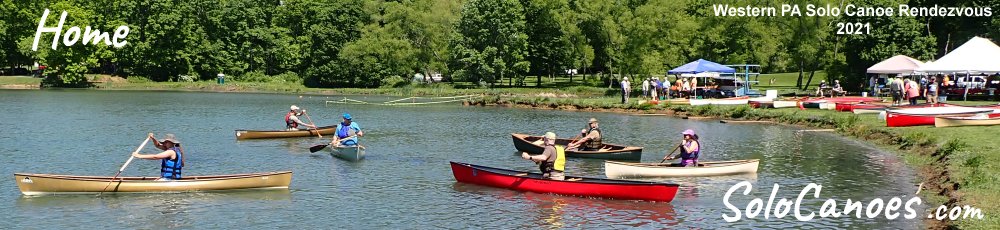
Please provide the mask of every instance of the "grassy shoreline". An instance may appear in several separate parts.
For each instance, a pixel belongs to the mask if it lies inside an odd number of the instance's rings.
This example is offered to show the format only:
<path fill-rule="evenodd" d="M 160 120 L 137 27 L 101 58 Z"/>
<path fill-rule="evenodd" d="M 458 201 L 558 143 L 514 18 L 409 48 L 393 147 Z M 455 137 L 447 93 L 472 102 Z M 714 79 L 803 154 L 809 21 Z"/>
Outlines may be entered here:
<path fill-rule="evenodd" d="M 996 229 L 1000 222 L 988 216 L 1000 212 L 1000 202 L 996 202 L 1000 194 L 1000 184 L 997 180 L 1000 170 L 1000 157 L 990 153 L 1000 152 L 1000 144 L 990 139 L 990 134 L 1000 133 L 999 126 L 942 128 L 920 127 L 889 128 L 874 115 L 859 115 L 829 110 L 800 110 L 796 108 L 768 109 L 754 109 L 747 106 L 696 106 L 663 104 L 657 105 L 635 102 L 623 104 L 616 98 L 564 98 L 489 96 L 465 102 L 466 106 L 498 106 L 543 109 L 628 113 L 653 113 L 681 117 L 693 116 L 726 119 L 768 121 L 784 124 L 835 130 L 838 134 L 868 142 L 900 155 L 908 165 L 915 168 L 924 183 L 921 194 L 925 199 L 925 203 L 934 208 L 942 204 L 949 207 L 967 205 L 981 209 L 987 217 L 981 220 L 940 221 L 925 220 L 929 228 L 944 228 L 953 227 L 977 229 L 982 228 Z M 969 105 L 989 103 L 985 102 L 963 102 Z"/>

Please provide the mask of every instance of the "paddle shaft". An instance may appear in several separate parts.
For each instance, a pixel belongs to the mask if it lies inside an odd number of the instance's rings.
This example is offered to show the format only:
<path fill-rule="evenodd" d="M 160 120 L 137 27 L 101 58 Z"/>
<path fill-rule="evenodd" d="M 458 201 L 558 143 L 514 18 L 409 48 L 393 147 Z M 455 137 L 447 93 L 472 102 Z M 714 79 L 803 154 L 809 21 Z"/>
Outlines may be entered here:
<path fill-rule="evenodd" d="M 308 113 L 304 113 L 304 114 L 310 122 L 310 124 L 314 127 L 315 127 L 315 124 L 311 118 Z M 315 130 L 318 137 L 321 138 L 322 138 L 322 135 L 321 135 L 319 130 L 316 128 L 313 128 L 313 130 Z"/>
<path fill-rule="evenodd" d="M 666 159 L 670 158 L 670 156 L 674 155 L 672 154 L 681 147 L 681 145 L 679 145 L 669 153 L 668 154 L 665 158 L 662 159 L 660 163 L 664 163 Z"/>
<path fill-rule="evenodd" d="M 129 159 L 123 165 L 115 175 L 109 182 L 106 186 L 99 194 L 99 197 L 110 185 L 125 169 L 135 157 L 134 156 L 133 154 L 137 153 L 147 144 L 150 139 L 148 136 L 139 147 L 131 154 Z"/>

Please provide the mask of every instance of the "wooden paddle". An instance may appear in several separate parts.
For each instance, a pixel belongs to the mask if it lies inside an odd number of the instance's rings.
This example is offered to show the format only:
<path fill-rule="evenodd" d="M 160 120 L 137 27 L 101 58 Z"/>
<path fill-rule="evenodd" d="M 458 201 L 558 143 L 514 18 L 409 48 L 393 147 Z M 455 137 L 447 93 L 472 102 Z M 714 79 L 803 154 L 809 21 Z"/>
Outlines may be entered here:
<path fill-rule="evenodd" d="M 102 194 L 110 185 L 124 170 L 134 158 L 133 154 L 138 153 L 147 143 L 151 139 L 147 136 L 143 143 L 131 154 L 130 153 L 130 157 L 120 169 L 116 174 L 109 182 L 106 186 L 98 195 L 98 196 L 102 195 Z M 152 135 L 151 133 L 148 135 Z"/>
<path fill-rule="evenodd" d="M 323 144 L 319 145 L 316 145 L 309 148 L 310 152 L 313 153 L 317 152 L 327 147 L 330 144 Z M 354 137 L 358 136 L 356 134 L 348 137 L 344 138 L 340 140 L 342 142 Z M 359 145 L 360 147 L 360 144 Z"/>
<path fill-rule="evenodd" d="M 676 147 L 670 152 L 667 156 L 662 159 L 660 163 L 664 163 L 669 157 L 673 155 L 673 153 L 681 147 L 681 145 L 679 145 Z"/>
<path fill-rule="evenodd" d="M 307 118 L 310 122 L 310 124 L 314 127 L 316 127 L 314 122 L 312 120 L 308 113 L 307 113 L 304 111 L 303 113 Z M 321 138 L 322 138 L 322 136 L 317 128 L 313 128 L 313 130 L 315 130 L 318 137 Z"/>

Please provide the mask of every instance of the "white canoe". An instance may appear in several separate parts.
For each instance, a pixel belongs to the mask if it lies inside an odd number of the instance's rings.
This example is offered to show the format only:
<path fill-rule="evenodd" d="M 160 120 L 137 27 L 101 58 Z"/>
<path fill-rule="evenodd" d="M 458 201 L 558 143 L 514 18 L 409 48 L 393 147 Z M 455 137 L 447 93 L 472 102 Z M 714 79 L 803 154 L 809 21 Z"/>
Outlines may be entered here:
<path fill-rule="evenodd" d="M 625 178 L 648 177 L 688 177 L 711 176 L 742 174 L 753 174 L 757 172 L 759 162 L 758 158 L 748 160 L 723 161 L 711 162 L 699 162 L 700 167 L 681 167 L 668 163 L 637 163 L 610 161 L 605 161 L 605 175 L 609 178 Z"/>
<path fill-rule="evenodd" d="M 883 112 L 887 109 L 883 108 L 859 108 L 857 109 L 853 109 L 852 113 L 853 112 L 855 114 L 875 114 Z"/>
<path fill-rule="evenodd" d="M 748 98 L 740 98 L 736 99 L 695 99 L 689 100 L 690 105 L 696 106 L 701 105 L 743 105 L 748 104 L 749 100 Z"/>
<path fill-rule="evenodd" d="M 335 157 L 346 160 L 351 161 L 358 161 L 364 159 L 365 155 L 365 149 L 362 145 L 348 146 L 337 146 L 329 145 L 326 149 Z"/>
<path fill-rule="evenodd" d="M 777 101 L 773 101 L 773 106 L 776 108 L 781 108 L 796 107 L 798 106 L 798 102 L 796 101 L 779 101 L 775 100 Z"/>
<path fill-rule="evenodd" d="M 935 127 L 944 127 L 967 126 L 985 126 L 1000 125 L 1000 117 L 992 118 L 984 114 L 979 115 L 970 117 L 935 117 Z"/>

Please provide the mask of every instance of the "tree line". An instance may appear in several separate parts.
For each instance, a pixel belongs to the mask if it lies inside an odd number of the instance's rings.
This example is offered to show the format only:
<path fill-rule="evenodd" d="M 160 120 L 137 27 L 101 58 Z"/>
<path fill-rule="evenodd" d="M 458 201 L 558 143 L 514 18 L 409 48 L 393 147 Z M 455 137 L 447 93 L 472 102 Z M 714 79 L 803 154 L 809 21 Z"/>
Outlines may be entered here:
<path fill-rule="evenodd" d="M 49 75 L 58 77 L 58 85 L 71 86 L 85 84 L 84 74 L 98 73 L 165 81 L 214 78 L 219 72 L 246 81 L 287 81 L 314 87 L 379 87 L 409 80 L 416 72 L 428 77 L 438 73 L 453 81 L 524 86 L 527 76 L 542 77 L 563 74 L 566 69 L 576 69 L 583 73 L 598 73 L 607 85 L 620 76 L 648 77 L 700 58 L 727 64 L 761 64 L 763 72 L 799 72 L 799 87 L 809 84 L 815 71 L 826 71 L 830 79 L 841 79 L 849 88 L 866 81 L 864 69 L 881 60 L 901 53 L 922 60 L 931 60 L 974 36 L 1000 39 L 1000 17 L 715 17 L 713 4 L 747 5 L 779 7 L 783 4 L 841 5 L 841 0 L 745 0 L 727 1 L 705 0 L 286 0 L 76 0 L 18 1 L 4 0 L 0 2 L 0 57 L 7 66 L 31 65 L 36 62 L 50 67 Z M 64 26 L 91 26 L 108 32 L 119 25 L 129 25 L 128 45 L 122 48 L 90 45 L 77 45 L 53 50 L 42 44 L 37 52 L 30 49 L 43 10 L 53 11 L 44 24 L 54 27 L 62 10 L 69 13 Z M 988 6 L 1000 10 L 998 1 L 962 0 L 856 0 L 849 3 L 864 6 Z M 873 31 L 866 35 L 836 35 L 834 23 L 870 23 Z M 51 42 L 53 35 L 45 34 L 40 43 Z"/>

